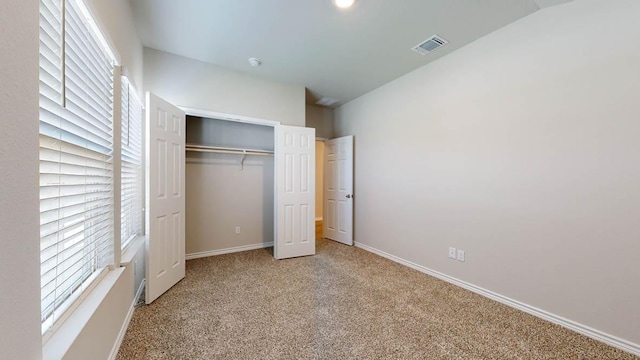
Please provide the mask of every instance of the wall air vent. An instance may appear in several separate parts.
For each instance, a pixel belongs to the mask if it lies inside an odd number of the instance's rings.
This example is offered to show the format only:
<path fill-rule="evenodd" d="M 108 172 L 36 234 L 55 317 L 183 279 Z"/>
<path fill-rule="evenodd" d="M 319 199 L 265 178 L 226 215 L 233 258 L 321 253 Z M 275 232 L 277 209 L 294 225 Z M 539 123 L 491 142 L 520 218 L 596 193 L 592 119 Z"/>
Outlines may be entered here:
<path fill-rule="evenodd" d="M 411 48 L 413 50 L 423 55 L 425 55 L 447 44 L 449 42 L 442 38 L 437 35 L 434 35 L 417 45 Z"/>

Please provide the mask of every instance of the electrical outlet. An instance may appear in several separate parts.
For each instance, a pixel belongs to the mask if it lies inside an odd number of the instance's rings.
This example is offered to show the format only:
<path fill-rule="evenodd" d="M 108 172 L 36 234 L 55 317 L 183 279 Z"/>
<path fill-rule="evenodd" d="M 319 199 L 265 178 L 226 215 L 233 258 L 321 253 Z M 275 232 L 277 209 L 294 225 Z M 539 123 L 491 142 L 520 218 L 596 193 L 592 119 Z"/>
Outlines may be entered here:
<path fill-rule="evenodd" d="M 456 248 L 452 247 L 449 247 L 449 258 L 454 259 L 456 259 Z"/>
<path fill-rule="evenodd" d="M 235 229 L 235 234 L 240 234 L 241 231 L 240 226 L 236 226 Z"/>
<path fill-rule="evenodd" d="M 457 252 L 457 260 L 463 262 L 465 261 L 465 251 L 463 250 L 458 249 Z"/>

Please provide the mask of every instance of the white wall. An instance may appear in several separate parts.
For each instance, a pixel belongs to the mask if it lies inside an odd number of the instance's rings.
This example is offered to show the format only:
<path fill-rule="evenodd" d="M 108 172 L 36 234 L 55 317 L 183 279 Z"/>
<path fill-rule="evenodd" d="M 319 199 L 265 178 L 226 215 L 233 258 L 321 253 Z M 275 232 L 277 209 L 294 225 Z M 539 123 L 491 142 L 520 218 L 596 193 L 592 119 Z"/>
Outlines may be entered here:
<path fill-rule="evenodd" d="M 4 0 L 0 4 L 0 76 L 0 107 L 3 119 L 0 128 L 0 198 L 0 221 L 2 250 L 0 255 L 0 359 L 39 359 L 41 351 L 40 322 L 39 212 L 38 187 L 38 28 L 38 1 Z"/>
<path fill-rule="evenodd" d="M 356 241 L 636 344 L 640 344 L 640 240 L 640 98 L 640 26 L 640 2 L 632 0 L 580 0 L 541 10 L 336 109 L 336 135 L 356 135 L 355 181 L 355 233 Z M 466 263 L 446 258 L 449 245 L 466 250 Z"/>
<path fill-rule="evenodd" d="M 276 121 L 286 125 L 305 126 L 305 90 L 303 86 L 285 84 L 226 69 L 215 65 L 144 47 L 145 89 L 176 105 L 230 114 Z"/>

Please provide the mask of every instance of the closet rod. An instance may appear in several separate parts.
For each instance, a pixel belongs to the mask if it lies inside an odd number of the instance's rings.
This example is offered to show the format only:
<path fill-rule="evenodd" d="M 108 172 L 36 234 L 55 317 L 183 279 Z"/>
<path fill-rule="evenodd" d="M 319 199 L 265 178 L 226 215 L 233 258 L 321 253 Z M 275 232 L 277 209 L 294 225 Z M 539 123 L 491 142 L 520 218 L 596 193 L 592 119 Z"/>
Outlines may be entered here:
<path fill-rule="evenodd" d="M 186 151 L 202 152 L 211 153 L 234 154 L 242 155 L 240 162 L 240 170 L 243 170 L 245 157 L 248 155 L 269 156 L 273 156 L 274 152 L 273 151 L 252 149 L 245 149 L 222 147 L 218 147 L 202 145 L 197 145 L 189 144 L 184 147 Z"/>
<path fill-rule="evenodd" d="M 213 153 L 232 154 L 249 155 L 268 156 L 272 156 L 274 152 L 260 152 L 249 150 L 245 151 L 239 150 L 226 150 L 210 149 L 190 148 L 186 148 L 186 151 L 202 152 Z"/>
<path fill-rule="evenodd" d="M 190 144 L 185 147 L 185 151 L 207 152 L 233 154 L 253 155 L 268 156 L 273 155 L 273 151 L 254 149 L 228 148 L 230 147 L 218 147 L 202 145 L 192 145 Z"/>

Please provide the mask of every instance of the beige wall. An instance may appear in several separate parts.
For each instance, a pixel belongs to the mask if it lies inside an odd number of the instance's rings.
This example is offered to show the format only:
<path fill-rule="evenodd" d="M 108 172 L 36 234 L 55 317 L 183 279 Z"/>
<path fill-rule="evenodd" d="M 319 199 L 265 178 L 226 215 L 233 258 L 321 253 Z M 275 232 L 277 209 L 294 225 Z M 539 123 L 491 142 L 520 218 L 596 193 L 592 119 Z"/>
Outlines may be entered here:
<path fill-rule="evenodd" d="M 38 188 L 38 120 L 38 1 L 4 0 L 0 4 L 0 81 L 0 108 L 3 114 L 2 126 L 0 126 L 0 165 L 0 225 L 2 229 L 0 259 L 0 359 L 39 359 L 41 352 L 40 319 L 39 211 Z"/>
<path fill-rule="evenodd" d="M 640 100 L 640 26 L 640 2 L 632 0 L 608 1 L 580 0 L 541 10 L 363 96 L 336 110 L 336 136 L 352 134 L 356 137 L 355 185 L 357 194 L 355 225 L 356 241 L 625 340 L 640 345 L 640 265 L 640 221 Z M 466 250 L 466 263 L 447 259 L 448 246 Z"/>
<path fill-rule="evenodd" d="M 306 127 L 316 128 L 316 138 L 329 139 L 334 138 L 334 110 L 329 108 L 314 105 L 310 104 L 306 104 Z M 323 195 L 324 189 L 324 141 L 316 141 L 316 194 L 315 207 L 316 219 L 323 219 L 323 211 L 324 199 Z"/>
<path fill-rule="evenodd" d="M 251 245 L 261 245 L 273 241 L 273 205 L 273 173 L 274 165 L 272 157 L 247 156 L 242 172 L 239 165 L 240 155 L 210 154 L 187 154 L 186 175 L 186 255 L 192 255 L 196 253 L 209 252 Z M 240 234 L 235 234 L 235 226 L 241 226 Z"/>
<path fill-rule="evenodd" d="M 230 70 L 211 64 L 148 48 L 144 48 L 145 90 L 152 92 L 175 105 L 275 121 L 279 121 L 284 125 L 305 126 L 305 90 L 303 86 L 285 84 Z"/>
<path fill-rule="evenodd" d="M 334 137 L 334 110 L 329 108 L 307 104 L 305 110 L 306 114 L 306 127 L 311 127 L 316 129 L 316 137 L 321 138 L 330 139 Z"/>
<path fill-rule="evenodd" d="M 323 141 L 316 141 L 316 194 L 315 207 L 316 219 L 323 219 L 324 191 L 324 151 L 325 145 Z"/>

